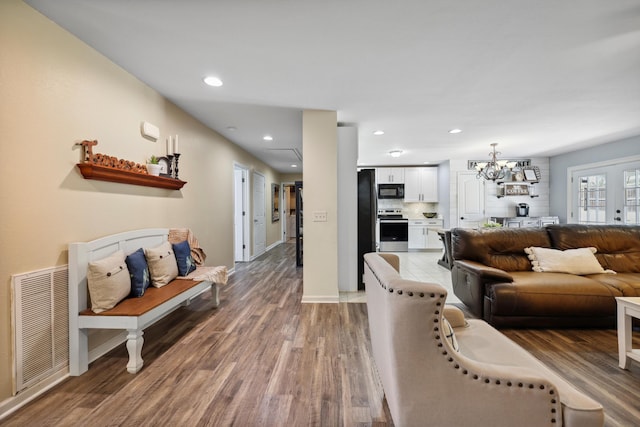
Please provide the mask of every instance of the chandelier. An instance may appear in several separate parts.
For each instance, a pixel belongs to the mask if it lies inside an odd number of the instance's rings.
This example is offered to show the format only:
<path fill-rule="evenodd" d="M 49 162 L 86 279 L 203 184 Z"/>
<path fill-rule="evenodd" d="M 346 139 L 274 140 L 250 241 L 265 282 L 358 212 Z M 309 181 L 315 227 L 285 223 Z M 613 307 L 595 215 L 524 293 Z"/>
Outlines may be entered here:
<path fill-rule="evenodd" d="M 516 166 L 517 162 L 504 160 L 497 160 L 497 155 L 501 152 L 496 152 L 496 148 L 497 143 L 491 143 L 492 152 L 488 153 L 491 158 L 490 162 L 478 162 L 475 167 L 478 173 L 476 178 L 483 178 L 486 180 L 496 181 L 504 178 L 507 172 L 509 172 Z"/>

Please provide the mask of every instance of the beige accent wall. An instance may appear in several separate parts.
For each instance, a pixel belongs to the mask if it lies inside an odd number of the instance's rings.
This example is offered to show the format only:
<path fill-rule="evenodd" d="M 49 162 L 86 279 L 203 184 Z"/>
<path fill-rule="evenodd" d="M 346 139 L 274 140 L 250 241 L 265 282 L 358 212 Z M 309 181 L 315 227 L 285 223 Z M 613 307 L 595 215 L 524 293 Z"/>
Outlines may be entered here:
<path fill-rule="evenodd" d="M 0 195 L 0 402 L 11 395 L 12 360 L 11 351 L 10 300 L 11 275 L 67 263 L 67 243 L 77 241 L 86 241 L 121 231 L 151 227 L 188 227 L 192 229 L 208 255 L 207 264 L 233 266 L 233 161 L 264 174 L 267 184 L 283 181 L 278 173 L 190 116 L 149 87 L 48 19 L 19 0 L 3 0 L 0 5 L 0 147 L 3 184 Z M 188 182 L 181 192 L 83 179 L 75 166 L 81 159 L 81 150 L 73 144 L 84 139 L 97 139 L 99 143 L 95 151 L 142 163 L 153 154 L 165 155 L 165 136 L 179 134 L 182 155 L 180 162 L 180 178 Z M 152 142 L 140 136 L 140 124 L 144 120 L 160 127 L 161 141 Z M 274 243 L 274 236 L 280 237 L 279 224 L 267 222 L 267 246 Z"/>
<path fill-rule="evenodd" d="M 303 226 L 304 232 L 303 271 L 303 302 L 338 302 L 338 225 L 337 216 L 338 199 L 337 184 L 338 152 L 337 113 L 333 111 L 305 110 L 303 114 L 303 144 L 304 158 L 303 207 L 304 217 Z M 314 222 L 313 217 L 315 212 L 327 212 L 327 222 Z"/>

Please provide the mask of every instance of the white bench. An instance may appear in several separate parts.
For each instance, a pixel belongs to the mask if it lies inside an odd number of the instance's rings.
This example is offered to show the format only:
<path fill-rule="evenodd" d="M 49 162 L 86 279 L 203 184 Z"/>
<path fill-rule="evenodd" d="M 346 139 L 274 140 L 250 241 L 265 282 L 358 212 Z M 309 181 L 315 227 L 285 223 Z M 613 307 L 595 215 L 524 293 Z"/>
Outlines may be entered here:
<path fill-rule="evenodd" d="M 168 240 L 168 229 L 141 229 L 108 236 L 88 242 L 69 244 L 69 361 L 70 375 L 77 376 L 87 371 L 89 362 L 88 333 L 90 329 L 114 329 L 127 331 L 126 346 L 130 357 L 126 367 L 129 373 L 136 373 L 144 366 L 141 354 L 143 343 L 143 329 L 180 307 L 189 304 L 191 300 L 206 290 L 211 289 L 214 308 L 219 305 L 218 288 L 215 282 L 178 279 L 161 288 L 148 288 L 143 297 L 125 299 L 112 309 L 99 314 L 93 313 L 89 308 L 89 300 L 87 284 L 88 263 L 104 258 L 119 250 L 129 254 L 140 248 L 153 248 Z"/>

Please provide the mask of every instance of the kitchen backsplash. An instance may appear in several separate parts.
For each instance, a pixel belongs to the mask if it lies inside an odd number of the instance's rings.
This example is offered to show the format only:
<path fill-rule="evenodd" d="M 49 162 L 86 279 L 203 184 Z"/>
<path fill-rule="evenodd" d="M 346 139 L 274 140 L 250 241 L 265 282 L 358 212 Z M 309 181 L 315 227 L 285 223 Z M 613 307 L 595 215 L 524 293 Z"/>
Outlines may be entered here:
<path fill-rule="evenodd" d="M 440 219 L 442 214 L 438 210 L 438 203 L 405 203 L 401 200 L 393 199 L 378 199 L 378 209 L 402 209 L 403 215 L 408 218 L 423 218 L 422 212 L 437 212 Z"/>

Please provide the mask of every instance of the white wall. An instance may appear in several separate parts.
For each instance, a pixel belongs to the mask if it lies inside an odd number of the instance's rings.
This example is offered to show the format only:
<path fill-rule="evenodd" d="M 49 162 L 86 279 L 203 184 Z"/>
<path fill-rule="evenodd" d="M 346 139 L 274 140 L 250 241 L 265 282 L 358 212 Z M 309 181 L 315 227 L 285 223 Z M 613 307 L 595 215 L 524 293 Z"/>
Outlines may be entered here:
<path fill-rule="evenodd" d="M 577 166 L 610 160 L 628 157 L 635 156 L 640 154 L 640 136 L 638 136 L 579 150 L 556 156 L 550 158 L 550 180 L 553 190 L 550 196 L 550 206 L 552 212 L 560 217 L 561 222 L 567 222 L 567 171 L 569 167 Z"/>
<path fill-rule="evenodd" d="M 66 264 L 68 243 L 78 241 L 87 241 L 106 235 L 133 229 L 152 227 L 187 227 L 192 229 L 207 254 L 207 264 L 233 266 L 233 163 L 237 162 L 265 175 L 268 183 L 280 181 L 280 176 L 266 165 L 190 116 L 152 89 L 62 28 L 19 0 L 1 0 L 0 5 L 0 122 L 4 185 L 0 190 L 0 347 L 0 402 L 11 395 L 11 275 Z M 166 148 L 163 142 L 167 135 L 180 135 L 180 178 L 188 182 L 181 191 L 176 191 L 83 179 L 76 166 L 81 159 L 81 150 L 73 144 L 84 139 L 96 139 L 100 142 L 94 151 L 141 163 L 153 154 L 164 155 Z M 141 121 L 149 121 L 160 128 L 160 142 L 151 142 L 140 135 Z M 279 239 L 279 222 L 267 227 L 275 229 L 272 239 Z"/>
<path fill-rule="evenodd" d="M 485 188 L 485 217 L 488 218 L 492 216 L 504 217 L 515 216 L 515 206 L 519 203 L 528 203 L 530 206 L 530 216 L 560 215 L 556 212 L 550 212 L 549 207 L 549 191 L 550 187 L 549 170 L 549 158 L 542 157 L 540 158 L 531 158 L 531 165 L 540 167 L 541 174 L 541 181 L 537 184 L 535 184 L 538 197 L 532 198 L 528 196 L 521 196 L 497 197 L 497 184 L 490 181 L 487 182 Z M 457 174 L 460 172 L 469 172 L 467 168 L 467 159 L 451 159 L 449 162 L 449 191 L 451 195 L 449 210 L 449 228 L 457 227 L 459 216 L 457 206 Z"/>

